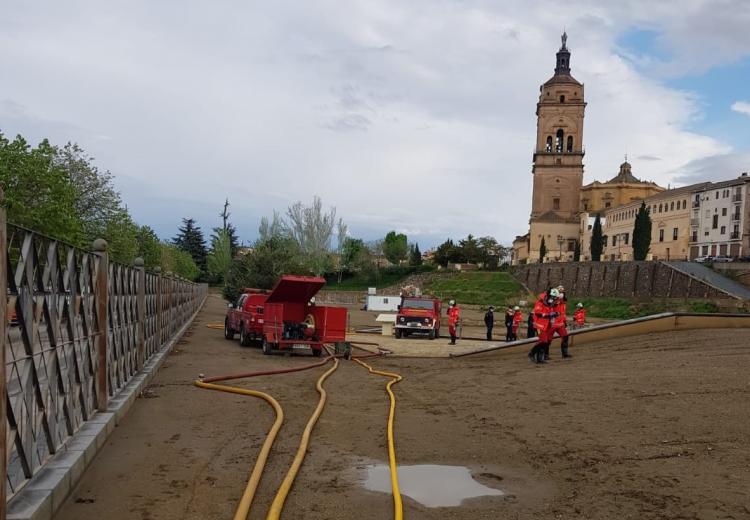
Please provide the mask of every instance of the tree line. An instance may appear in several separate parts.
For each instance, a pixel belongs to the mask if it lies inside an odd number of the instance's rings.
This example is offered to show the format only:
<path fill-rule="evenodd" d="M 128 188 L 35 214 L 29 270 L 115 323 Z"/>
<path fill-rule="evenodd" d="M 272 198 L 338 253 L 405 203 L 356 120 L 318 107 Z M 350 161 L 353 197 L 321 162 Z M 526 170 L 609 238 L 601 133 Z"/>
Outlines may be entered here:
<path fill-rule="evenodd" d="M 135 222 L 115 187 L 111 172 L 99 169 L 94 163 L 94 159 L 77 144 L 69 142 L 63 146 L 52 145 L 46 138 L 34 147 L 20 135 L 11 140 L 0 132 L 0 184 L 3 188 L 8 222 L 54 238 L 80 248 L 89 249 L 96 238 L 103 238 L 107 241 L 110 259 L 131 266 L 136 257 L 143 257 L 147 269 L 157 267 L 191 280 L 207 276 L 208 264 L 201 264 L 201 254 L 193 254 L 193 249 L 200 249 L 202 235 L 191 219 L 185 219 L 179 235 L 172 241 L 161 240 L 152 228 Z"/>

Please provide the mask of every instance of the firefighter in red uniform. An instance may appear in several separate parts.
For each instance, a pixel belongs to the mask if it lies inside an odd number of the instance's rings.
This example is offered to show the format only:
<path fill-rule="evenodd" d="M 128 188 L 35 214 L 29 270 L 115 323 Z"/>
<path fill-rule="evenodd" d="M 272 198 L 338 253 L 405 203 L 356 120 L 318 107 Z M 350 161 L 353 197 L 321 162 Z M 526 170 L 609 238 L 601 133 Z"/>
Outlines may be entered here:
<path fill-rule="evenodd" d="M 539 338 L 539 340 L 530 351 L 528 355 L 529 359 L 537 364 L 544 363 L 545 351 L 548 347 L 552 339 L 553 329 L 553 323 L 557 315 L 557 308 L 558 304 L 557 299 L 559 295 L 557 289 L 551 289 L 541 294 L 534 306 L 533 312 L 534 316 L 534 322 Z"/>
<path fill-rule="evenodd" d="M 576 306 L 576 309 L 573 316 L 575 328 L 578 329 L 585 327 L 586 311 L 582 303 L 578 303 Z"/>
<path fill-rule="evenodd" d="M 455 345 L 457 337 L 457 329 L 460 319 L 460 308 L 456 304 L 454 300 L 450 300 L 449 307 L 447 312 L 448 318 L 448 327 L 449 333 L 451 337 L 450 345 Z"/>
<path fill-rule="evenodd" d="M 512 327 L 512 340 L 517 342 L 518 338 L 518 331 L 520 324 L 523 319 L 523 317 L 519 306 L 515 306 L 514 311 Z"/>
<path fill-rule="evenodd" d="M 569 338 L 567 328 L 567 300 L 563 286 L 558 286 L 556 290 L 558 294 L 556 309 L 557 316 L 552 323 L 552 329 L 549 337 L 549 341 L 545 348 L 544 360 L 549 360 L 549 346 L 555 334 L 559 335 L 561 339 L 561 353 L 563 358 L 569 358 L 573 357 L 568 352 Z"/>

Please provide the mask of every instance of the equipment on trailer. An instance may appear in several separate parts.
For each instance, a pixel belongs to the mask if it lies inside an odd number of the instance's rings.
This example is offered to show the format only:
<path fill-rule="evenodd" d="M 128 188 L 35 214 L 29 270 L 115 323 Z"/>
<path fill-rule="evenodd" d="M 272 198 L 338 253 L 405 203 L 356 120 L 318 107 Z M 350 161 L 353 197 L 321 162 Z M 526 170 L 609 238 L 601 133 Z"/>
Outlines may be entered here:
<path fill-rule="evenodd" d="M 274 350 L 311 349 L 314 356 L 320 356 L 324 343 L 334 343 L 346 341 L 347 309 L 342 307 L 322 306 L 314 304 L 314 296 L 326 284 L 325 279 L 318 277 L 284 275 L 267 297 L 264 306 L 264 313 L 262 346 L 264 354 L 271 354 Z"/>

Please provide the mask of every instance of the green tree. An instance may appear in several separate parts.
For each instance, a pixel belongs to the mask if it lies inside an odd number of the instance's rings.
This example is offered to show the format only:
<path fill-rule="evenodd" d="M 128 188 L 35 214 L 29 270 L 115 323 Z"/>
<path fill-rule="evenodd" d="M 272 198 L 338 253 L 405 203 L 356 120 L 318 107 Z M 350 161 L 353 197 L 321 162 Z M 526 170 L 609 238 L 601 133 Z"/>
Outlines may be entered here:
<path fill-rule="evenodd" d="M 336 209 L 332 206 L 328 212 L 323 211 L 321 199 L 316 196 L 309 207 L 299 201 L 288 208 L 286 218 L 283 222 L 285 233 L 295 241 L 303 257 L 303 261 L 310 273 L 320 276 L 332 268 L 331 243 L 335 222 Z"/>
<path fill-rule="evenodd" d="M 161 253 L 162 249 L 160 240 L 154 231 L 148 226 L 139 226 L 136 231 L 137 255 L 143 258 L 145 266 L 151 269 L 157 266 L 161 266 Z"/>
<path fill-rule="evenodd" d="M 226 199 L 222 211 L 219 215 L 222 220 L 222 226 L 213 228 L 213 233 L 211 236 L 211 243 L 213 244 L 215 240 L 219 239 L 219 233 L 224 232 L 227 236 L 229 241 L 231 256 L 234 257 L 239 250 L 240 244 L 236 229 L 233 224 L 229 220 L 229 216 L 232 214 L 228 211 L 230 204 L 228 199 Z"/>
<path fill-rule="evenodd" d="M 544 263 L 545 258 L 547 254 L 547 249 L 544 236 L 543 238 L 542 236 L 540 247 L 540 254 L 539 261 L 540 263 Z"/>
<path fill-rule="evenodd" d="M 499 244 L 495 238 L 489 236 L 485 236 L 478 239 L 480 255 L 480 260 L 484 267 L 484 269 L 493 270 L 497 268 L 503 252 L 503 248 Z"/>
<path fill-rule="evenodd" d="M 642 203 L 636 216 L 632 239 L 634 260 L 645 260 L 650 249 L 652 226 L 649 212 L 646 208 L 645 202 Z"/>
<path fill-rule="evenodd" d="M 56 150 L 47 140 L 43 140 L 36 148 L 31 148 L 24 138 L 19 135 L 13 141 L 9 141 L 0 132 L 0 183 L 4 188 L 8 222 L 13 223 L 76 245 L 90 247 L 90 243 L 86 245 L 83 235 L 83 224 L 76 209 L 76 192 L 64 170 L 55 162 Z"/>
<path fill-rule="evenodd" d="M 590 246 L 591 250 L 591 261 L 600 261 L 604 245 L 604 239 L 602 229 L 600 214 L 597 214 L 593 225 L 591 242 Z"/>
<path fill-rule="evenodd" d="M 182 218 L 183 225 L 178 229 L 178 234 L 173 240 L 173 244 L 190 255 L 201 273 L 206 273 L 207 252 L 205 240 L 201 229 L 192 218 Z"/>
<path fill-rule="evenodd" d="M 411 246 L 410 250 L 409 265 L 414 267 L 422 265 L 422 255 L 417 242 Z"/>
<path fill-rule="evenodd" d="M 172 273 L 193 281 L 197 280 L 202 273 L 195 263 L 190 253 L 179 248 L 173 244 L 161 243 L 161 268 L 163 273 L 171 272 Z"/>
<path fill-rule="evenodd" d="M 581 250 L 580 243 L 577 239 L 575 243 L 575 244 L 573 260 L 575 262 L 579 262 L 580 260 Z"/>
<path fill-rule="evenodd" d="M 401 261 L 406 259 L 408 252 L 407 237 L 405 234 L 397 233 L 394 231 L 389 231 L 386 235 L 383 241 L 383 252 L 387 260 L 394 265 L 399 265 Z"/>
<path fill-rule="evenodd" d="M 223 283 L 226 279 L 233 257 L 231 249 L 231 243 L 229 233 L 221 229 L 215 238 L 212 239 L 211 251 L 207 255 L 207 270 L 209 277 L 211 283 L 219 284 Z"/>
<path fill-rule="evenodd" d="M 473 263 L 477 263 L 481 261 L 483 256 L 479 242 L 471 233 L 464 239 L 459 241 L 458 249 L 460 257 L 459 261 L 462 262 Z"/>
<path fill-rule="evenodd" d="M 128 265 L 132 265 L 134 261 L 135 257 L 139 255 L 138 227 L 133 221 L 128 213 L 123 209 L 108 217 L 103 229 L 94 234 L 107 240 L 110 257 L 113 261 Z"/>
<path fill-rule="evenodd" d="M 433 261 L 439 266 L 446 267 L 449 263 L 453 261 L 457 254 L 455 246 L 451 239 L 447 239 L 444 243 L 440 244 L 436 249 L 433 257 Z"/>
<path fill-rule="evenodd" d="M 277 236 L 264 240 L 260 240 L 256 242 L 252 252 L 235 257 L 230 266 L 223 293 L 225 298 L 230 301 L 235 301 L 245 287 L 253 287 L 271 290 L 282 274 L 303 274 L 307 273 L 307 267 L 303 264 L 298 245 L 295 240 L 288 237 Z"/>

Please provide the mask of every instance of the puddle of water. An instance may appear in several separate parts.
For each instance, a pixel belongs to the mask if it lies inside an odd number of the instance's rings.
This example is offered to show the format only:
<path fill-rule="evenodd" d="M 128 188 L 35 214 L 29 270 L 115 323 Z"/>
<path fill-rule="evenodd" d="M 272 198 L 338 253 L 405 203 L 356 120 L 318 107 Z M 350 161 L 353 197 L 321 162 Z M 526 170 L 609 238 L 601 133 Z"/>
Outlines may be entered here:
<path fill-rule="evenodd" d="M 408 496 L 426 507 L 459 507 L 464 499 L 483 496 L 501 496 L 505 494 L 503 491 L 486 486 L 474 480 L 469 469 L 461 466 L 428 465 L 398 466 L 398 477 L 401 494 Z M 392 493 L 389 466 L 382 464 L 365 466 L 366 478 L 364 484 L 365 488 L 371 491 Z"/>

